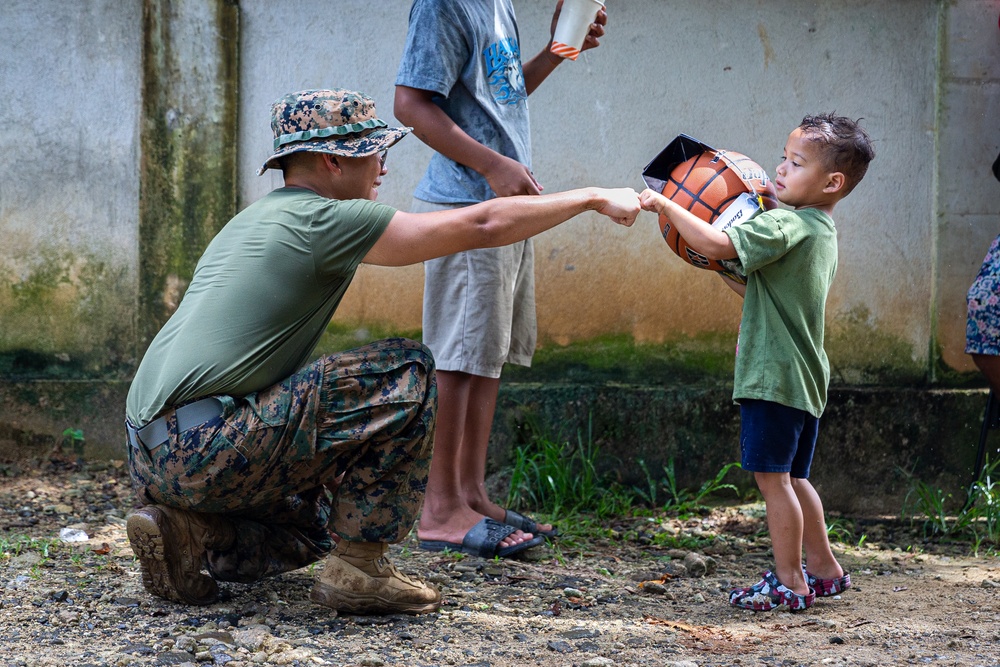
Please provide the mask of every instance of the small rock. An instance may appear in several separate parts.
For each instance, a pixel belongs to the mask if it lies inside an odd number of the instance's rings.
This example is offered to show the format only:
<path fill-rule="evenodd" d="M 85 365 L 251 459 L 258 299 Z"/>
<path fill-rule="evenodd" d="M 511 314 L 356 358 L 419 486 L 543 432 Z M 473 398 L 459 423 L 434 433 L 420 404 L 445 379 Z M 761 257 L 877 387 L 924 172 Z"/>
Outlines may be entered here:
<path fill-rule="evenodd" d="M 171 665 L 178 665 L 189 664 L 193 662 L 194 656 L 190 653 L 179 651 L 169 651 L 164 653 L 160 653 L 157 657 L 157 664 L 166 666 Z"/>
<path fill-rule="evenodd" d="M 564 596 L 568 598 L 576 597 L 577 598 L 582 598 L 584 595 L 584 593 L 578 589 L 568 587 L 563 590 Z"/>
<path fill-rule="evenodd" d="M 502 576 L 504 571 L 502 567 L 497 565 L 488 565 L 484 566 L 482 571 L 483 575 L 495 578 Z"/>
<path fill-rule="evenodd" d="M 293 649 L 272 655 L 269 660 L 272 664 L 279 665 L 292 665 L 305 664 L 311 662 L 314 652 L 304 649 Z M 358 664 L 364 667 L 382 667 L 386 663 L 381 657 L 371 654 L 362 658 Z"/>
<path fill-rule="evenodd" d="M 567 639 L 586 639 L 598 637 L 600 635 L 599 631 L 582 627 L 578 627 L 561 633 L 561 636 Z"/>
<path fill-rule="evenodd" d="M 982 583 L 981 582 L 981 587 L 986 588 L 1000 588 L 1000 583 L 989 579 L 984 579 Z"/>
<path fill-rule="evenodd" d="M 570 653 L 574 651 L 574 648 L 567 642 L 559 640 L 561 641 L 556 641 L 548 642 L 547 646 L 549 649 L 558 653 Z"/>
<path fill-rule="evenodd" d="M 702 577 L 715 571 L 716 567 L 716 563 L 713 558 L 704 556 L 698 553 L 690 552 L 684 558 L 684 564 L 689 574 L 694 577 Z"/>
<path fill-rule="evenodd" d="M 652 594 L 665 594 L 667 590 L 666 586 L 659 582 L 655 581 L 643 582 L 642 589 L 646 592 Z"/>
<path fill-rule="evenodd" d="M 72 611 L 62 611 L 56 616 L 63 625 L 69 625 L 79 623 L 81 616 L 80 612 Z"/>
<path fill-rule="evenodd" d="M 384 659 L 380 656 L 372 652 L 361 657 L 358 664 L 364 667 L 382 667 L 386 664 Z"/>
<path fill-rule="evenodd" d="M 37 552 L 29 551 L 20 554 L 10 559 L 9 564 L 12 567 L 18 569 L 28 569 L 40 563 L 42 558 Z M 31 578 L 20 574 L 15 581 L 19 584 L 27 582 Z M 15 590 L 18 586 L 14 586 Z"/>
<path fill-rule="evenodd" d="M 197 642 L 192 637 L 184 635 L 177 638 L 175 642 L 175 649 L 178 651 L 182 651 L 193 655 L 197 649 Z"/>
<path fill-rule="evenodd" d="M 595 657 L 582 662 L 580 667 L 612 667 L 616 664 L 612 659 L 604 657 Z"/>
<path fill-rule="evenodd" d="M 845 643 L 845 641 L 842 637 L 838 636 L 832 636 L 828 639 L 830 644 L 841 645 Z"/>
<path fill-rule="evenodd" d="M 84 542 L 90 540 L 89 535 L 84 531 L 76 528 L 66 527 L 60 530 L 59 536 L 62 541 L 69 543 L 80 542 Z"/>

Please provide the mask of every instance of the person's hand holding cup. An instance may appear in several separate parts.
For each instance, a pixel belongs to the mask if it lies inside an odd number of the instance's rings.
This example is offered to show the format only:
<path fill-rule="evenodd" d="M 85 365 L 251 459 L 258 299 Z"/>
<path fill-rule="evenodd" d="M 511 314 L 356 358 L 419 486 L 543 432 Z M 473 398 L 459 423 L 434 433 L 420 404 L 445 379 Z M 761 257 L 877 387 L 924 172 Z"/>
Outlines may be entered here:
<path fill-rule="evenodd" d="M 599 0 L 563 0 L 557 8 L 557 12 L 550 51 L 558 56 L 571 60 L 576 60 L 581 52 L 599 46 L 599 39 L 603 36 L 607 18 L 603 3 Z"/>

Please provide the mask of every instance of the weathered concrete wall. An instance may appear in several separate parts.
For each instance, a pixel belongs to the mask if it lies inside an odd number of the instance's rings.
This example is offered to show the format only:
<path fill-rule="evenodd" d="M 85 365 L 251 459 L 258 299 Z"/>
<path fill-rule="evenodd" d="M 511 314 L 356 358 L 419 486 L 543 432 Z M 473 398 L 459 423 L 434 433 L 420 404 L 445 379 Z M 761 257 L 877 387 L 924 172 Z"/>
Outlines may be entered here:
<path fill-rule="evenodd" d="M 601 48 L 564 65 L 531 97 L 535 174 L 550 191 L 590 184 L 643 186 L 638 176 L 644 164 L 678 132 L 693 134 L 717 146 L 746 152 L 772 171 L 788 132 L 806 113 L 833 110 L 864 119 L 880 152 L 863 185 L 838 208 L 842 263 L 830 303 L 831 355 L 842 382 L 912 383 L 935 379 L 938 348 L 950 369 L 970 370 L 962 350 L 964 295 L 997 225 L 996 189 L 985 169 L 1000 147 L 996 84 L 1000 63 L 997 2 L 913 0 L 801 3 L 794 0 L 728 1 L 710 3 L 610 2 L 608 34 Z M 632 231 L 615 228 L 592 214 L 538 238 L 539 326 L 543 344 L 563 344 L 609 332 L 629 333 L 639 340 L 660 341 L 702 332 L 731 330 L 738 320 L 740 303 L 712 275 L 685 266 L 659 242 L 654 216 L 646 214 Z M 350 4 L 333 15 L 307 12 L 278 20 L 279 8 L 261 0 L 243 1 L 245 57 L 256 65 L 241 100 L 241 192 L 247 202 L 280 183 L 276 174 L 259 180 L 251 172 L 269 150 L 266 107 L 281 92 L 303 86 L 353 86 L 369 91 L 389 114 L 394 76 L 405 33 L 407 0 L 381 3 L 372 9 Z M 422 272 L 412 269 L 364 269 L 338 317 L 344 321 L 389 321 L 402 328 L 419 328 Z M 431 153 L 412 137 L 395 148 L 381 198 L 391 204 L 404 207 Z M 548 3 L 517 2 L 525 57 L 533 55 L 546 41 L 550 12 Z M 323 35 L 304 60 L 296 52 L 273 58 L 272 43 L 292 43 L 306 33 Z M 963 220 L 970 229 L 953 234 L 954 220 Z"/>
<path fill-rule="evenodd" d="M 134 367 L 137 229 L 141 62 L 142 58 L 141 1 L 93 0 L 71 3 L 10 0 L 0 4 L 0 280 L 0 377 L 126 377 Z"/>
<path fill-rule="evenodd" d="M 880 152 L 865 184 L 838 209 L 843 261 L 830 305 L 831 356 L 843 382 L 908 383 L 935 379 L 936 354 L 949 369 L 970 370 L 962 348 L 964 293 L 997 226 L 997 189 L 985 169 L 999 148 L 1000 41 L 995 0 L 802 3 L 786 0 L 702 3 L 648 2 L 612 3 L 605 46 L 561 67 L 532 98 L 536 175 L 550 191 L 586 184 L 636 185 L 643 164 L 678 132 L 692 133 L 716 145 L 741 150 L 771 169 L 788 130 L 806 112 L 829 109 L 866 118 Z M 339 84 L 368 90 L 388 115 L 410 0 L 298 7 L 296 12 L 259 0 L 224 1 L 63 3 L 11 1 L 0 7 L 5 69 L 1 107 L 0 272 L 0 371 L 17 376 L 128 375 L 144 342 L 177 300 L 200 248 L 232 207 L 230 181 L 237 178 L 242 206 L 281 182 L 275 173 L 259 179 L 252 173 L 269 151 L 268 103 L 288 89 Z M 589 215 L 539 237 L 538 291 L 541 340 L 550 345 L 617 331 L 648 342 L 734 328 L 740 304 L 709 274 L 685 266 L 660 243 L 653 215 L 643 215 L 635 229 L 623 231 Z M 420 325 L 421 270 L 363 269 L 339 318 L 412 329 Z M 431 152 L 412 137 L 395 149 L 381 199 L 404 208 Z M 546 3 L 518 2 L 524 52 L 530 57 L 545 43 L 550 9 Z M 57 132 L 40 131 L 30 119 L 42 109 Z M 55 96 L 59 111 L 38 104 Z M 150 70 L 163 73 L 159 88 Z M 140 137 L 163 137 L 142 146 Z M 240 147 L 238 164 L 228 153 Z"/>
<path fill-rule="evenodd" d="M 613 474 L 621 483 L 646 488 L 645 474 L 636 462 L 643 459 L 657 479 L 662 476 L 662 464 L 674 459 L 677 479 L 683 488 L 696 488 L 730 463 L 739 460 L 739 410 L 731 402 L 731 384 L 594 385 L 526 384 L 504 386 L 494 428 L 495 447 L 491 448 L 490 469 L 500 471 L 510 464 L 512 448 L 526 443 L 525 425 L 532 420 L 552 429 L 546 435 L 576 444 L 578 437 L 591 438 L 602 448 L 601 472 Z M 911 487 L 910 475 L 952 494 L 951 504 L 961 504 L 972 477 L 986 393 L 979 391 L 935 391 L 874 388 L 833 389 L 821 426 L 810 480 L 817 488 L 827 509 L 865 515 L 899 513 Z M 754 488 L 752 474 L 734 469 L 725 480 L 744 489 Z M 999 435 L 988 440 L 992 460 L 996 460 Z M 934 419 L 921 419 L 920 415 L 934 415 Z"/>
<path fill-rule="evenodd" d="M 937 342 L 945 368 L 967 370 L 971 368 L 969 359 L 964 353 L 965 293 L 976 274 L 990 244 L 1000 231 L 1000 184 L 993 177 L 989 169 L 1000 149 L 1000 35 L 997 18 L 1000 13 L 1000 3 L 995 0 L 948 3 L 942 42 L 937 148 L 938 152 L 936 221 L 935 306 L 937 313 Z"/>
<path fill-rule="evenodd" d="M 8 0 L 0 8 L 0 454 L 32 453 L 70 426 L 84 428 L 92 456 L 122 456 L 118 431 L 124 392 L 145 343 L 178 301 L 203 245 L 232 212 L 281 183 L 278 175 L 253 176 L 271 149 L 268 104 L 286 91 L 310 87 L 344 86 L 368 91 L 390 117 L 395 74 L 405 35 L 409 0 L 362 2 L 303 0 L 294 6 L 262 0 L 34 0 Z M 834 393 L 829 419 L 869 429 L 831 441 L 863 443 L 869 456 L 890 456 L 894 443 L 877 433 L 901 434 L 925 448 L 902 461 L 929 460 L 931 438 L 956 451 L 970 443 L 967 428 L 937 410 L 952 400 L 961 415 L 981 410 L 982 394 L 909 395 L 904 388 L 960 383 L 971 368 L 963 352 L 964 293 L 999 226 L 1000 187 L 986 171 L 1000 147 L 1000 3 L 996 0 L 899 0 L 804 3 L 793 0 L 722 0 L 704 4 L 667 0 L 609 0 L 609 32 L 601 49 L 562 65 L 531 99 L 536 175 L 550 192 L 587 184 L 643 186 L 638 176 L 646 162 L 679 131 L 749 155 L 772 171 L 788 131 L 808 112 L 832 110 L 864 118 L 880 152 L 864 184 L 838 208 L 842 263 L 831 301 L 829 346 L 836 386 L 881 383 L 889 409 Z M 611 333 L 652 343 L 682 341 L 697 357 L 734 332 L 740 302 L 710 274 L 690 268 L 668 252 L 650 214 L 629 231 L 586 215 L 537 239 L 540 335 L 549 349 Z M 685 409 L 685 388 L 646 397 L 658 407 L 637 417 L 631 389 L 615 404 L 585 385 L 564 405 L 566 424 L 586 417 L 591 401 L 622 407 L 608 438 L 649 434 L 648 454 L 683 446 L 684 432 L 701 434 L 707 451 L 718 451 L 736 417 L 724 392 L 704 399 L 720 405 L 718 419 L 706 421 Z M 361 271 L 336 319 L 343 324 L 405 330 L 419 329 L 422 270 L 370 268 Z M 381 200 L 405 208 L 431 152 L 413 137 L 393 149 Z M 544 46 L 553 3 L 516 0 L 526 58 Z M 507 402 L 498 419 L 500 445 L 509 441 L 501 423 L 517 411 Z M 523 390 L 513 386 L 504 389 L 505 402 Z M 848 432 L 826 424 L 825 433 Z"/>
<path fill-rule="evenodd" d="M 224 0 L 145 0 L 143 16 L 143 61 L 139 231 L 139 282 L 137 318 L 140 353 L 175 310 L 205 246 L 237 211 L 235 138 L 237 123 L 239 16 L 235 2 Z"/>

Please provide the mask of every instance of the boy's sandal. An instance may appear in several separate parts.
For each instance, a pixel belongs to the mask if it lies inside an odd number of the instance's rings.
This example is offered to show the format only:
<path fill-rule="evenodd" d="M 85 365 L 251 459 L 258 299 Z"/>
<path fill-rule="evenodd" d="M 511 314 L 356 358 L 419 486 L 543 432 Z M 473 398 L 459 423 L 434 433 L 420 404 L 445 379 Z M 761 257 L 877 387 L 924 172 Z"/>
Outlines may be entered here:
<path fill-rule="evenodd" d="M 814 589 L 817 597 L 828 597 L 837 595 L 851 587 L 850 573 L 845 572 L 842 577 L 831 579 L 822 579 L 808 572 L 804 563 L 803 570 L 808 586 Z"/>
<path fill-rule="evenodd" d="M 804 610 L 812 606 L 815 601 L 816 593 L 811 588 L 807 595 L 800 595 L 789 589 L 779 582 L 774 574 L 770 571 L 765 571 L 762 575 L 762 580 L 749 588 L 735 589 L 730 592 L 730 605 L 737 607 L 754 611 L 770 611 L 782 605 L 787 606 L 790 611 Z"/>

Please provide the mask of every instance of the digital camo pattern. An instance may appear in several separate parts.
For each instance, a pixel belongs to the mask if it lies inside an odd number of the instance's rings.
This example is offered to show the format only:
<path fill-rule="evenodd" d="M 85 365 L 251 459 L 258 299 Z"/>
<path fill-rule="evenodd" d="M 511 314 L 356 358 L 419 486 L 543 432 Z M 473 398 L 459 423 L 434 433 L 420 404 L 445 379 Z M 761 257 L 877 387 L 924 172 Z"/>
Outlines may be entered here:
<path fill-rule="evenodd" d="M 366 122 L 386 125 L 377 118 L 374 99 L 362 93 L 341 89 L 334 90 L 309 90 L 287 94 L 272 103 L 272 128 L 275 138 L 298 132 L 351 125 Z"/>
<path fill-rule="evenodd" d="M 299 151 L 315 151 L 350 157 L 362 157 L 371 155 L 390 147 L 411 131 L 408 127 L 390 127 L 377 116 L 374 99 L 362 93 L 342 89 L 332 90 L 306 90 L 286 95 L 273 102 L 271 109 L 271 122 L 275 143 L 275 152 L 258 171 L 258 176 L 269 168 L 276 167 L 275 159 Z"/>
<path fill-rule="evenodd" d="M 1000 355 L 1000 235 L 991 244 L 978 275 L 967 292 L 967 313 L 966 352 L 971 354 Z"/>
<path fill-rule="evenodd" d="M 429 470 L 436 406 L 436 383 L 432 356 L 422 344 L 404 339 L 390 339 L 319 359 L 279 384 L 240 399 L 221 416 L 178 435 L 175 416 L 168 417 L 169 441 L 151 450 L 130 448 L 130 472 L 139 497 L 148 502 L 202 513 L 223 514 L 240 523 L 240 539 L 235 551 L 209 556 L 219 579 L 250 581 L 261 575 L 298 567 L 323 557 L 331 548 L 329 529 L 349 540 L 394 543 L 402 540 L 411 529 L 422 502 Z"/>

